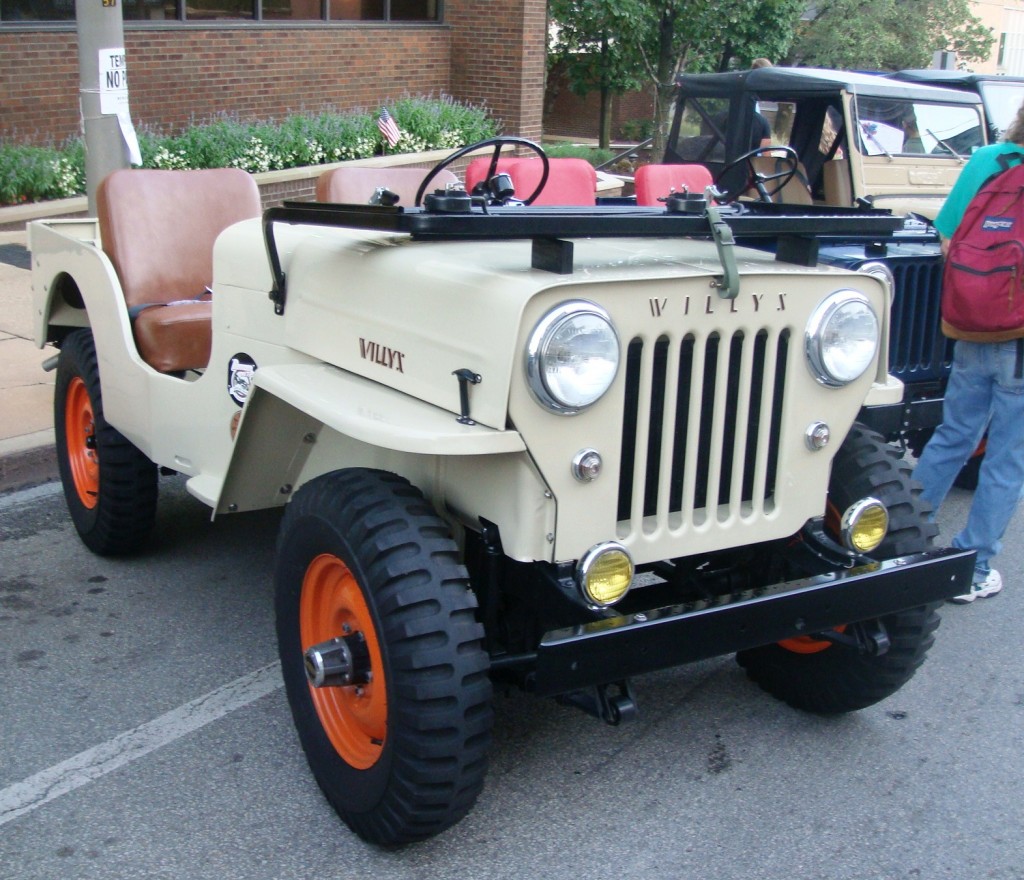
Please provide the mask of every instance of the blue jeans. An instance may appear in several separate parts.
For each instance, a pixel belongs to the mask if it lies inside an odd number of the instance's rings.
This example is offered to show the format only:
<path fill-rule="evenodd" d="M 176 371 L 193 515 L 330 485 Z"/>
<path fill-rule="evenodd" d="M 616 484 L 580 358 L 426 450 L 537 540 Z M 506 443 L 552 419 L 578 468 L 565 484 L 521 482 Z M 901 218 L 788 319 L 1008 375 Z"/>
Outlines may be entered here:
<path fill-rule="evenodd" d="M 922 454 L 914 474 L 923 487 L 923 496 L 937 511 L 962 467 L 988 428 L 986 451 L 966 525 L 952 540 L 953 547 L 977 550 L 976 570 L 986 573 L 1001 547 L 1001 540 L 1024 488 L 1024 377 L 1017 375 L 1017 341 L 982 343 L 959 340 L 955 344 L 953 366 L 943 405 L 943 419 Z"/>

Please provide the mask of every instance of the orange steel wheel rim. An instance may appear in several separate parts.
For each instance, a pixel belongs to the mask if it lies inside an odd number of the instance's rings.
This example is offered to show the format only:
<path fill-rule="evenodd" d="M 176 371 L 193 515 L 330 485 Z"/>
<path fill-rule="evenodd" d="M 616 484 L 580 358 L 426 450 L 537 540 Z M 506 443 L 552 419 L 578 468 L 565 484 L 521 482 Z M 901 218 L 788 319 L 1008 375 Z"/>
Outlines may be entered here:
<path fill-rule="evenodd" d="M 805 654 L 812 654 L 821 652 L 833 646 L 831 642 L 808 635 L 802 635 L 778 642 L 779 646 L 794 653 Z M 835 504 L 829 499 L 826 509 L 826 525 L 833 535 L 838 535 L 840 530 L 841 513 Z M 846 624 L 834 627 L 834 631 L 841 633 L 845 631 Z"/>
<path fill-rule="evenodd" d="M 358 632 L 363 633 L 369 653 L 372 678 L 368 683 L 357 686 L 310 688 L 311 697 L 323 728 L 332 745 L 345 762 L 356 769 L 368 769 L 376 763 L 383 751 L 387 720 L 387 700 L 381 651 L 371 613 L 356 579 L 344 561 L 331 554 L 321 554 L 311 561 L 303 579 L 299 612 L 300 638 L 303 652 L 311 646 L 340 636 Z"/>
<path fill-rule="evenodd" d="M 781 647 L 792 652 L 802 654 L 811 654 L 818 653 L 832 647 L 832 643 L 826 640 L 816 639 L 812 636 L 808 635 L 794 637 L 778 642 Z M 834 631 L 841 633 L 845 631 L 846 624 L 834 627 Z"/>
<path fill-rule="evenodd" d="M 65 403 L 65 443 L 72 479 L 80 502 L 87 509 L 94 509 L 98 502 L 100 473 L 95 438 L 95 418 L 92 404 L 84 381 L 76 376 L 69 382 Z"/>

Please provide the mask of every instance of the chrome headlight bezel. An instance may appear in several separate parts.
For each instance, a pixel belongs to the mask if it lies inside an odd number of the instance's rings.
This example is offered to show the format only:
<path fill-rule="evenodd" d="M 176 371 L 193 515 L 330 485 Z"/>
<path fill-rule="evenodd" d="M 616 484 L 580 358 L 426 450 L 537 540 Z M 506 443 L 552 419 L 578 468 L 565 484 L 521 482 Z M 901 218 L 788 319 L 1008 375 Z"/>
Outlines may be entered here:
<path fill-rule="evenodd" d="M 533 397 L 545 408 L 559 415 L 573 415 L 583 411 L 601 399 L 611 386 L 618 372 L 620 355 L 618 335 L 606 310 L 588 301 L 575 300 L 562 303 L 547 312 L 534 328 L 528 341 L 525 361 L 528 386 Z M 549 379 L 550 360 L 553 356 L 551 349 L 560 334 L 571 327 L 572 323 L 581 319 L 598 322 L 594 327 L 603 327 L 603 332 L 607 332 L 606 349 L 610 355 L 603 375 L 592 388 L 573 397 Z"/>
<path fill-rule="evenodd" d="M 878 278 L 886 284 L 890 298 L 896 286 L 894 274 L 890 266 L 880 261 L 874 260 L 863 264 L 859 267 L 858 271 L 865 274 Z"/>
<path fill-rule="evenodd" d="M 805 353 L 809 368 L 816 381 L 825 386 L 835 388 L 844 387 L 859 379 L 869 368 L 878 354 L 880 345 L 881 324 L 873 306 L 863 293 L 850 289 L 842 289 L 834 292 L 822 301 L 809 318 L 805 332 Z M 859 340 L 837 333 L 836 321 L 860 321 L 863 332 Z M 844 368 L 837 360 L 837 353 L 852 342 L 863 350 L 846 355 L 851 363 Z"/>

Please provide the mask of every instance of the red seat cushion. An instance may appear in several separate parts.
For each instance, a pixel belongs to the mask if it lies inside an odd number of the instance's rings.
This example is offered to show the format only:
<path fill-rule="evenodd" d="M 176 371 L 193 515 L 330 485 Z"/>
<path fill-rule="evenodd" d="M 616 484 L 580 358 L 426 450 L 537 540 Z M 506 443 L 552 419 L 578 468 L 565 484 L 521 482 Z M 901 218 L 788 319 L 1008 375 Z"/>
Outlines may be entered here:
<path fill-rule="evenodd" d="M 705 166 L 697 164 L 644 165 L 636 169 L 634 180 L 636 196 L 638 205 L 659 205 L 659 199 L 664 199 L 672 193 L 681 193 L 685 190 L 692 193 L 703 193 L 706 187 L 712 184 L 713 180 L 711 173 Z"/>

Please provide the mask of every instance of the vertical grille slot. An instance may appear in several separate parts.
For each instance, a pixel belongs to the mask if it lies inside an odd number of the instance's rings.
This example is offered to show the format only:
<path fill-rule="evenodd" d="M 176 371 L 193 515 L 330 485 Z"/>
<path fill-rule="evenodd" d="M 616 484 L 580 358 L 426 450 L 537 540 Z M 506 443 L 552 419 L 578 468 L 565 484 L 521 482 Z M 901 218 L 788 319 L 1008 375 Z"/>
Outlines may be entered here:
<path fill-rule="evenodd" d="M 788 330 L 778 333 L 763 330 L 752 335 L 741 331 L 724 337 L 716 333 L 701 337 L 689 334 L 679 340 L 663 336 L 652 342 L 636 338 L 628 344 L 625 368 L 626 382 L 618 505 L 619 525 L 627 531 L 641 527 L 648 532 L 664 526 L 675 529 L 738 515 L 748 516 L 769 511 L 776 484 L 789 342 Z"/>

